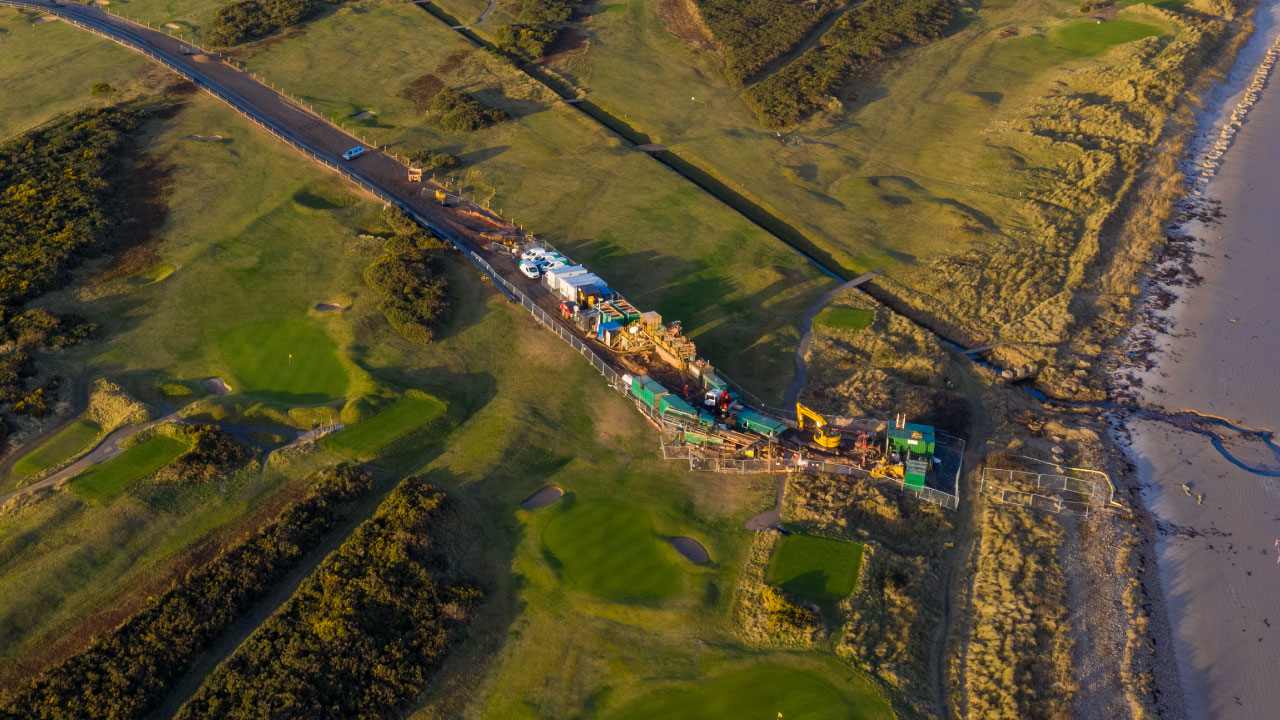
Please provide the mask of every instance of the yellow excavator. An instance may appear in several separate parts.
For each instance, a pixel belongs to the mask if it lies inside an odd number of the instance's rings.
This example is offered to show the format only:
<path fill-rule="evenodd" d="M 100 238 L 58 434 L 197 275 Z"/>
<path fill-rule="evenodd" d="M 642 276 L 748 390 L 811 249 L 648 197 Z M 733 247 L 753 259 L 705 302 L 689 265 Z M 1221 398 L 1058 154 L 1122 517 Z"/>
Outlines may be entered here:
<path fill-rule="evenodd" d="M 796 409 L 799 430 L 805 429 L 805 419 L 810 420 L 813 428 L 813 441 L 822 448 L 835 449 L 840 446 L 842 438 L 841 433 L 835 428 L 830 426 L 823 416 L 797 402 Z"/>

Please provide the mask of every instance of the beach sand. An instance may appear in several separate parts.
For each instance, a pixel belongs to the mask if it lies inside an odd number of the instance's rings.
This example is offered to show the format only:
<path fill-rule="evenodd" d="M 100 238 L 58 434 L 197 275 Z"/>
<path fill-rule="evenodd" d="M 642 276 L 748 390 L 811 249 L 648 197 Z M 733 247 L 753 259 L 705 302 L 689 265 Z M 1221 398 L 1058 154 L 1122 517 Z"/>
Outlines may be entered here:
<path fill-rule="evenodd" d="M 1207 437 L 1134 417 L 1127 423 L 1132 439 L 1130 453 L 1142 478 L 1144 499 L 1159 528 L 1156 546 L 1160 576 L 1173 633 L 1188 718 L 1254 719 L 1280 717 L 1280 553 L 1280 479 L 1239 467 L 1214 448 Z M 1183 231 L 1202 240 L 1193 267 L 1205 280 L 1198 287 L 1176 290 L 1181 298 L 1165 313 L 1173 322 L 1171 333 L 1158 339 L 1157 368 L 1141 377 L 1147 387 L 1138 391 L 1140 402 L 1173 410 L 1194 410 L 1255 428 L 1280 429 L 1280 194 L 1280 70 L 1276 68 L 1203 195 L 1220 203 L 1225 217 L 1212 225 L 1185 225 Z M 1242 52 L 1235 71 L 1200 120 L 1210 144 L 1280 29 L 1280 2 L 1270 1 L 1260 7 L 1255 35 Z M 1280 459 L 1258 439 L 1225 432 L 1228 453 L 1247 466 L 1280 470 Z"/>

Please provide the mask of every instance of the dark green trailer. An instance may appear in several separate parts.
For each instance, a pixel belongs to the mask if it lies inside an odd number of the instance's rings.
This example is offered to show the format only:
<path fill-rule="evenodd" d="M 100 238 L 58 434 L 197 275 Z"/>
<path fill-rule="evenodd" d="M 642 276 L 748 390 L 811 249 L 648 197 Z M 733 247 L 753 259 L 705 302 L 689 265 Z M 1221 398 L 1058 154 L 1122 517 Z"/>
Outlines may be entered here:
<path fill-rule="evenodd" d="M 891 451 L 901 452 L 929 457 L 933 457 L 935 449 L 935 429 L 931 426 L 912 423 L 905 423 L 902 428 L 890 427 L 888 434 L 889 447 Z"/>

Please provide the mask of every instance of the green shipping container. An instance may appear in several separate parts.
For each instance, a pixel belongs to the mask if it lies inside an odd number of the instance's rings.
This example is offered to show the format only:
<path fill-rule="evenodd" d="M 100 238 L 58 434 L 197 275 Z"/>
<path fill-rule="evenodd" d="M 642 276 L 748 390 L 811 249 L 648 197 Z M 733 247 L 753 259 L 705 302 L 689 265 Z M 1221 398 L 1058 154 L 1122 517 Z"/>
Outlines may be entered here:
<path fill-rule="evenodd" d="M 664 414 L 672 413 L 687 419 L 694 420 L 698 419 L 698 414 L 693 407 L 677 395 L 669 393 L 660 397 L 658 403 L 658 410 Z"/>
<path fill-rule="evenodd" d="M 899 452 L 906 452 L 911 454 L 932 457 L 935 450 L 935 431 L 932 426 L 910 423 L 905 423 L 904 428 L 891 427 L 888 432 L 889 443 L 891 450 Z"/>
<path fill-rule="evenodd" d="M 913 458 L 906 461 L 904 471 L 904 486 L 909 489 L 920 490 L 924 488 L 929 464 L 923 460 Z"/>
<path fill-rule="evenodd" d="M 773 419 L 769 418 L 749 409 L 744 409 L 737 414 L 736 421 L 736 428 L 744 429 L 770 437 L 774 437 L 785 431 L 787 426 Z"/>

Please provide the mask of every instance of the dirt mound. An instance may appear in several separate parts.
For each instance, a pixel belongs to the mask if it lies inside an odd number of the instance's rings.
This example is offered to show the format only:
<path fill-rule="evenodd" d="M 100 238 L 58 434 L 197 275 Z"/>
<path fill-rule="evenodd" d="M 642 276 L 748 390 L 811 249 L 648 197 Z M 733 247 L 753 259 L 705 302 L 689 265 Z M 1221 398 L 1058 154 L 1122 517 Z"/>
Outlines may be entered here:
<path fill-rule="evenodd" d="M 223 395 L 231 393 L 232 389 L 221 377 L 213 377 L 202 380 L 202 384 L 208 392 L 214 395 Z"/>
<path fill-rule="evenodd" d="M 669 542 L 687 559 L 695 564 L 702 564 L 709 561 L 709 552 L 697 541 L 688 537 L 674 537 Z"/>
<path fill-rule="evenodd" d="M 549 486 L 539 490 L 521 503 L 522 508 L 528 510 L 544 507 L 551 504 L 559 499 L 564 493 L 562 489 L 554 486 Z"/>

